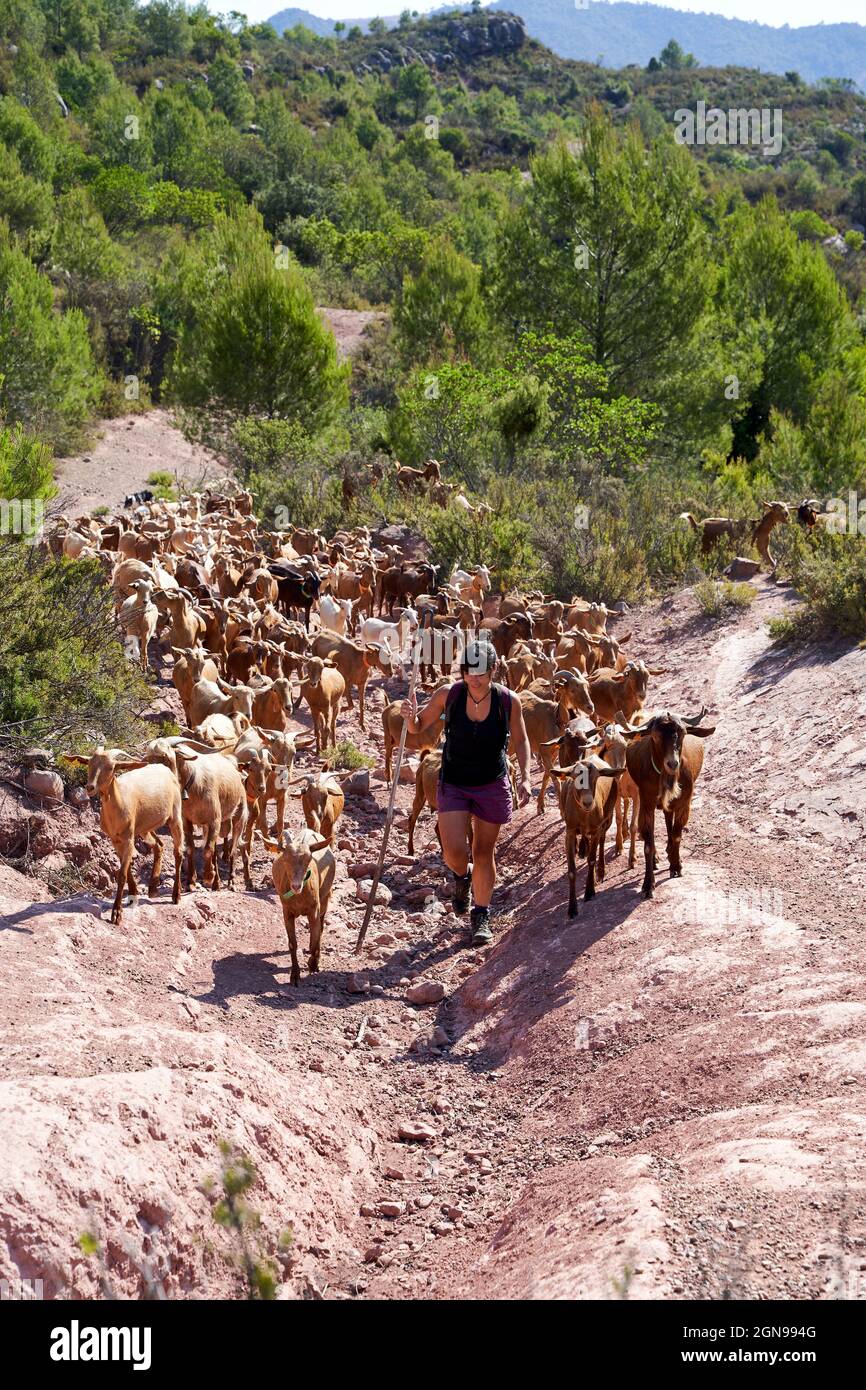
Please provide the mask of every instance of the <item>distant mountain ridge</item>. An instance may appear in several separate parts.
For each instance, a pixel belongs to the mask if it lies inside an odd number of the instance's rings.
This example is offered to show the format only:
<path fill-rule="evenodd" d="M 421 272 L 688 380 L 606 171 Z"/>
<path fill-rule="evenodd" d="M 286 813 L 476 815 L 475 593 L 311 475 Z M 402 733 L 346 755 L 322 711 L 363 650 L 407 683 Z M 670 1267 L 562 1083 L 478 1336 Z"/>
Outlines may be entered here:
<path fill-rule="evenodd" d="M 866 24 L 819 24 L 801 28 L 778 28 L 754 22 L 727 18 L 710 13 L 689 13 L 654 4 L 632 3 L 628 0 L 588 0 L 587 8 L 577 8 L 574 0 L 495 0 L 489 8 L 517 14 L 524 19 L 528 33 L 562 57 L 597 62 L 614 69 L 634 63 L 644 66 L 673 37 L 706 67 L 742 66 L 780 74 L 793 69 L 813 83 L 824 77 L 848 78 L 866 91 Z M 321 35 L 333 33 L 333 21 L 320 19 L 299 8 L 280 11 L 269 22 L 280 32 L 299 23 Z M 357 24 L 366 29 L 367 21 L 349 20 L 346 27 Z M 392 26 L 396 17 L 385 20 Z"/>

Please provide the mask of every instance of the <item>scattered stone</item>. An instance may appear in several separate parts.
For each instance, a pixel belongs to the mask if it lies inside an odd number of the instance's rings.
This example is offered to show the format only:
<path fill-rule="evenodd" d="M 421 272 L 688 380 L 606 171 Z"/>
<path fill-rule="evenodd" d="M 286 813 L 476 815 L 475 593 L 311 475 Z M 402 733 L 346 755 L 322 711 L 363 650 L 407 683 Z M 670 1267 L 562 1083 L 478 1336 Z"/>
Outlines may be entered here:
<path fill-rule="evenodd" d="M 344 793 L 351 795 L 367 795 L 370 790 L 370 769 L 364 768 L 355 771 L 341 782 Z"/>
<path fill-rule="evenodd" d="M 347 979 L 345 987 L 348 993 L 361 994 L 368 992 L 370 985 L 369 977 L 366 972 L 361 971 L 351 973 Z"/>
<path fill-rule="evenodd" d="M 392 1219 L 403 1215 L 406 1209 L 406 1203 L 393 1200 L 385 1200 L 379 1202 L 376 1209 L 378 1215 Z"/>
<path fill-rule="evenodd" d="M 53 761 L 53 757 L 50 751 L 37 747 L 32 747 L 25 750 L 20 756 L 19 761 L 22 766 L 28 768 L 41 768 L 48 767 Z"/>
<path fill-rule="evenodd" d="M 349 876 L 354 879 L 370 879 L 375 872 L 376 866 L 376 860 L 360 861 L 352 863 L 347 866 L 347 871 Z"/>
<path fill-rule="evenodd" d="M 360 1213 L 362 1216 L 371 1217 L 375 1215 L 377 1210 L 375 1206 L 366 1203 L 361 1205 L 360 1209 Z"/>
<path fill-rule="evenodd" d="M 324 1073 L 325 1069 L 324 1063 L 321 1058 L 313 1058 L 309 1064 L 309 1070 L 318 1073 Z"/>
<path fill-rule="evenodd" d="M 425 1209 L 431 1205 L 434 1200 L 432 1194 L 423 1194 L 415 1199 L 415 1205 L 420 1209 Z"/>
<path fill-rule="evenodd" d="M 384 1171 L 386 1177 L 398 1181 L 404 1181 L 406 1177 L 405 1170 L 394 1166 L 388 1166 Z"/>
<path fill-rule="evenodd" d="M 85 787 L 81 786 L 74 786 L 69 789 L 67 796 L 69 803 L 76 809 L 81 810 L 86 809 L 89 805 L 89 800 Z"/>
<path fill-rule="evenodd" d="M 742 581 L 751 579 L 754 575 L 760 571 L 760 563 L 744 557 L 736 556 L 724 571 L 726 577 L 735 581 Z"/>
<path fill-rule="evenodd" d="M 409 1142 L 427 1142 L 437 1137 L 437 1131 L 422 1122 L 415 1122 L 402 1122 L 398 1128 L 398 1137 L 402 1140 Z"/>
<path fill-rule="evenodd" d="M 81 867 L 93 858 L 93 846 L 88 836 L 80 836 L 70 841 L 65 841 L 64 847 L 70 859 L 76 867 Z"/>
<path fill-rule="evenodd" d="M 374 945 L 384 947 L 392 945 L 396 943 L 396 937 L 390 933 L 381 933 L 374 938 Z"/>
<path fill-rule="evenodd" d="M 410 987 L 406 992 L 406 998 L 408 1002 L 421 1006 L 434 1004 L 440 1002 L 445 996 L 446 992 L 445 987 L 440 981 L 430 980 L 422 980 Z"/>
<path fill-rule="evenodd" d="M 356 896 L 363 902 L 369 902 L 373 891 L 373 881 L 369 878 L 356 880 Z M 391 902 L 392 896 L 391 890 L 381 881 L 376 888 L 375 903 L 386 906 Z"/>
<path fill-rule="evenodd" d="M 30 851 L 37 860 L 51 854 L 58 844 L 58 831 L 56 825 L 49 816 L 39 813 L 30 816 L 27 826 Z"/>
<path fill-rule="evenodd" d="M 63 781 L 58 773 L 47 770 L 33 769 L 27 773 L 24 779 L 24 784 L 27 791 L 35 800 L 48 804 L 62 802 L 64 794 Z"/>

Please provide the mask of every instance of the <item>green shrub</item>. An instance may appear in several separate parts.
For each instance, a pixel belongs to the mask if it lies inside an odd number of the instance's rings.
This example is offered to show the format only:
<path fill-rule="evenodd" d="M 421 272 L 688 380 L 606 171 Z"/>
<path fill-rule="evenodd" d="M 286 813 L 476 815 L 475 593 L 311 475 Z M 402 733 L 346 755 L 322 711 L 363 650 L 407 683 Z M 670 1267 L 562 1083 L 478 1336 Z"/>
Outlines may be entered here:
<path fill-rule="evenodd" d="M 56 561 L 20 540 L 0 539 L 0 739 L 7 743 L 44 742 L 73 748 L 105 741 L 120 746 L 136 743 L 142 730 L 138 716 L 151 697 L 138 669 L 126 660 L 114 621 L 112 596 L 96 560 Z"/>
<path fill-rule="evenodd" d="M 720 619 L 729 615 L 732 609 L 745 608 L 754 602 L 758 592 L 747 582 L 733 583 L 727 580 L 720 583 L 706 576 L 694 586 L 695 597 L 705 617 Z"/>
<path fill-rule="evenodd" d="M 176 480 L 172 474 L 165 470 L 156 470 L 149 475 L 146 481 L 149 488 L 154 491 L 155 497 L 160 500 L 167 500 L 172 501 L 177 499 L 177 493 Z"/>
<path fill-rule="evenodd" d="M 771 621 L 770 631 L 775 640 L 784 641 L 824 640 L 841 636 L 861 640 L 866 638 L 866 544 L 862 536 L 818 534 L 803 540 L 787 557 L 793 582 L 805 602 L 789 618 Z"/>
<path fill-rule="evenodd" d="M 374 766 L 376 762 L 376 758 L 359 750 L 350 740 L 342 740 L 323 754 L 322 760 L 329 768 L 353 771 Z"/>

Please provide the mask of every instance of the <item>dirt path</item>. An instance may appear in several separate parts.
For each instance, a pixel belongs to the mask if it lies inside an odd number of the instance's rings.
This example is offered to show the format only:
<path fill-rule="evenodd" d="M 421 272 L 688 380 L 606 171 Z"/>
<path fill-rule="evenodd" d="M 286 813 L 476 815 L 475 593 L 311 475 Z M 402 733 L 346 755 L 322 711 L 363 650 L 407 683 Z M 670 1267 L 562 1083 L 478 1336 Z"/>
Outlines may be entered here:
<path fill-rule="evenodd" d="M 414 864 L 393 859 L 385 875 L 394 899 L 374 916 L 366 955 L 352 954 L 363 909 L 346 867 L 375 857 L 387 787 L 374 775 L 372 797 L 350 799 L 344 816 L 336 901 L 325 930 L 322 974 L 288 987 L 288 955 L 273 892 L 193 895 L 173 909 L 163 894 L 110 928 L 102 901 L 27 902 L 34 882 L 4 871 L 3 978 L 12 983 L 0 1064 L 0 1106 L 16 1120 L 0 1129 L 0 1266 L 93 1297 L 96 1275 L 74 1244 L 90 1211 L 106 1235 L 119 1287 L 136 1296 L 141 1258 L 155 1258 L 172 1297 L 236 1289 L 198 1182 L 216 1169 L 215 1140 L 232 1137 L 254 1158 L 262 1176 L 254 1197 L 270 1247 L 289 1219 L 296 1233 L 289 1291 L 328 1297 L 705 1297 L 818 1298 L 862 1284 L 866 1041 L 862 898 L 866 754 L 863 651 L 781 655 L 770 650 L 764 621 L 791 600 L 766 584 L 751 611 L 724 625 L 702 619 L 689 592 L 629 616 L 635 652 L 671 671 L 651 686 L 652 704 L 692 710 L 705 700 L 718 715 L 684 845 L 684 878 L 661 881 L 652 903 L 639 897 L 640 871 L 611 860 L 606 883 L 573 923 L 565 918 L 564 841 L 552 798 L 544 818 L 525 808 L 503 835 L 496 946 L 484 952 L 463 949 L 426 812 Z M 340 725 L 363 749 L 380 752 L 383 690 L 372 689 L 366 736 L 348 714 Z M 416 1008 L 405 996 L 419 978 L 444 985 L 442 1003 Z M 398 824 L 391 846 L 402 856 L 406 835 Z"/>
<path fill-rule="evenodd" d="M 377 311 L 368 311 L 352 310 L 320 306 L 318 310 L 335 336 L 337 347 L 338 358 L 343 361 L 358 351 L 371 324 L 384 320 L 386 315 Z"/>
<path fill-rule="evenodd" d="M 144 413 L 127 415 L 103 421 L 94 447 L 80 455 L 58 460 L 56 466 L 56 479 L 59 490 L 56 508 L 72 516 L 85 513 L 100 505 L 107 505 L 112 511 L 120 508 L 126 495 L 147 488 L 147 478 L 155 471 L 164 471 L 190 481 L 194 487 L 201 487 L 206 480 L 225 475 L 225 468 L 207 450 L 188 443 L 172 424 L 169 412 L 157 408 Z"/>

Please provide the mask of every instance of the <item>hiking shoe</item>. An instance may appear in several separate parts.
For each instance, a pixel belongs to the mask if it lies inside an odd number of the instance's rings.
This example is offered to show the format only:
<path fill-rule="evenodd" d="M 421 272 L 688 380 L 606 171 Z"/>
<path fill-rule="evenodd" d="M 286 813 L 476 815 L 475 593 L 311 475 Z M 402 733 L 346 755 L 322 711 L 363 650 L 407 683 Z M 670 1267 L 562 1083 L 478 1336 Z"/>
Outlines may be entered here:
<path fill-rule="evenodd" d="M 472 946 L 485 946 L 491 944 L 493 940 L 493 935 L 490 925 L 490 913 L 488 907 L 474 906 L 470 918 L 471 940 Z"/>
<path fill-rule="evenodd" d="M 452 902 L 455 914 L 464 915 L 469 907 L 471 888 L 471 866 L 465 875 L 461 876 L 453 874 L 453 893 Z"/>

